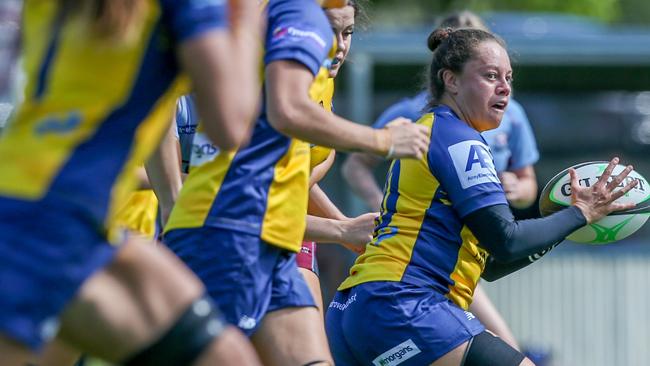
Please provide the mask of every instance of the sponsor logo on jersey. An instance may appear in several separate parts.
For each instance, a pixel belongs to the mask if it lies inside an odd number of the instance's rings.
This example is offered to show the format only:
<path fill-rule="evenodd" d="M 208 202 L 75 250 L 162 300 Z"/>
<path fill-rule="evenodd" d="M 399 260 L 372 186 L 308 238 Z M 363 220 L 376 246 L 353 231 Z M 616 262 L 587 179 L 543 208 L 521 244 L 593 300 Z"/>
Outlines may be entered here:
<path fill-rule="evenodd" d="M 219 153 L 220 149 L 212 143 L 210 139 L 203 133 L 197 132 L 194 137 L 192 145 L 192 151 L 190 161 L 190 167 L 197 167 L 205 164 L 215 159 Z"/>
<path fill-rule="evenodd" d="M 464 189 L 480 184 L 489 183 L 500 183 L 495 168 L 489 148 L 484 143 L 477 140 L 466 140 L 448 147 L 448 151 L 453 161 L 456 172 L 462 187 Z"/>
<path fill-rule="evenodd" d="M 472 320 L 476 318 L 474 314 L 468 311 L 464 311 L 465 315 L 467 319 L 468 320 Z"/>
<path fill-rule="evenodd" d="M 352 295 L 351 295 L 345 303 L 341 303 L 333 301 L 330 303 L 329 308 L 337 309 L 338 310 L 342 311 L 346 309 L 349 306 L 356 301 L 356 293 Z"/>
<path fill-rule="evenodd" d="M 373 360 L 373 365 L 378 366 L 389 366 L 398 365 L 413 357 L 421 352 L 421 351 L 410 338 L 408 340 L 398 345 L 383 353 Z"/>
<path fill-rule="evenodd" d="M 272 36 L 272 40 L 275 41 L 282 39 L 288 36 L 299 39 L 304 37 L 313 41 L 319 46 L 324 49 L 327 44 L 319 34 L 313 31 L 303 30 L 291 26 L 289 27 L 279 26 L 273 30 Z"/>
<path fill-rule="evenodd" d="M 40 122 L 35 126 L 35 131 L 37 135 L 54 134 L 65 134 L 73 131 L 77 129 L 81 123 L 82 119 L 79 113 L 74 112 L 62 117 L 53 117 L 47 118 Z"/>

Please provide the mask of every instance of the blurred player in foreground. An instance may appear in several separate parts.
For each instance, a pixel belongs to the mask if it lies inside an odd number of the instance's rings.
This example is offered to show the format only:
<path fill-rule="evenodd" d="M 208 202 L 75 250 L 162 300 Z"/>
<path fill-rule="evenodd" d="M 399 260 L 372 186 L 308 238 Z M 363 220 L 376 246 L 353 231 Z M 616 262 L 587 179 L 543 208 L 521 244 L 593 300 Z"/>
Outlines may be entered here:
<path fill-rule="evenodd" d="M 24 7 L 23 52 L 27 83 L 24 102 L 0 139 L 0 229 L 0 365 L 23 365 L 54 337 L 76 349 L 125 365 L 170 365 L 259 364 L 248 343 L 235 328 L 227 326 L 217 308 L 208 299 L 200 282 L 169 252 L 137 243 L 134 237 L 109 232 L 116 207 L 133 188 L 135 170 L 155 148 L 167 127 L 178 94 L 188 89 L 188 79 L 179 76 L 185 70 L 202 102 L 200 111 L 209 117 L 211 135 L 224 149 L 236 146 L 245 138 L 252 120 L 259 86 L 256 72 L 259 18 L 254 0 L 232 1 L 230 6 L 221 1 L 186 2 L 131 0 L 44 1 L 27 0 Z"/>

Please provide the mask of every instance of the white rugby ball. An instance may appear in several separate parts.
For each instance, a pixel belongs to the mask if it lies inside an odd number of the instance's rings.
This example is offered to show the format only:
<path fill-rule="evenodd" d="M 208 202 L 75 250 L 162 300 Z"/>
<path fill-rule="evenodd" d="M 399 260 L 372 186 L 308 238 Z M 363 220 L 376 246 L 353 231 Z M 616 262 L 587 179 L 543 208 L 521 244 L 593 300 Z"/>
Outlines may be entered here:
<path fill-rule="evenodd" d="M 604 244 L 614 242 L 627 237 L 637 231 L 647 220 L 650 213 L 650 188 L 646 179 L 637 172 L 633 170 L 617 190 L 632 180 L 638 180 L 637 186 L 625 195 L 619 198 L 616 202 L 627 203 L 635 203 L 636 207 L 630 210 L 614 212 L 600 220 L 577 230 L 566 238 L 577 243 Z M 541 215 L 546 216 L 571 205 L 571 193 L 569 167 L 558 174 L 549 181 L 541 192 L 539 205 Z M 602 174 L 609 162 L 599 161 L 578 164 L 572 167 L 576 170 L 580 186 L 588 187 L 594 184 Z M 612 175 L 617 175 L 626 168 L 622 165 L 617 165 L 614 169 Z"/>

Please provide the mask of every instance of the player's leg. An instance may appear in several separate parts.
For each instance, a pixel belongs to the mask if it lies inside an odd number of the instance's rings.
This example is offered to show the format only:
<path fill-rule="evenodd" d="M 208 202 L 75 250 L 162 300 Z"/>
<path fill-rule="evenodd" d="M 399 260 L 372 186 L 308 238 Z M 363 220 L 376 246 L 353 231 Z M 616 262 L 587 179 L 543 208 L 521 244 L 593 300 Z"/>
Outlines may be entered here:
<path fill-rule="evenodd" d="M 309 288 L 314 301 L 322 316 L 324 312 L 323 309 L 323 302 L 320 284 L 319 273 L 316 257 L 317 244 L 314 242 L 302 242 L 301 252 L 295 255 L 298 268 Z"/>
<path fill-rule="evenodd" d="M 165 364 L 215 364 L 236 365 L 257 364 L 250 345 L 235 330 L 230 330 L 211 303 L 203 297 L 203 285 L 173 255 L 163 248 L 155 248 L 148 244 L 131 242 L 120 250 L 111 264 L 91 277 L 82 287 L 74 301 L 67 307 L 61 317 L 60 337 L 66 342 L 90 354 L 98 356 L 112 362 L 128 360 L 124 364 L 161 364 L 164 355 Z"/>
<path fill-rule="evenodd" d="M 322 318 L 323 314 L 323 302 L 319 278 L 317 274 L 310 270 L 303 268 L 298 268 L 308 286 L 317 308 Z"/>
<path fill-rule="evenodd" d="M 325 334 L 322 315 L 315 306 L 309 289 L 303 277 L 297 269 L 295 255 L 268 245 L 268 254 L 276 253 L 276 260 L 272 278 L 272 294 L 270 304 L 260 326 L 252 336 L 252 341 L 265 365 L 334 365 Z"/>
<path fill-rule="evenodd" d="M 2 335 L 0 335 L 0 365 L 15 366 L 22 366 L 26 364 L 28 360 L 32 359 L 35 355 L 28 347 L 12 339 Z"/>
<path fill-rule="evenodd" d="M 531 361 L 518 351 L 509 345 L 500 338 L 495 336 L 488 331 L 484 331 L 446 354 L 431 364 L 431 366 L 535 366 Z"/>
<path fill-rule="evenodd" d="M 294 308 L 286 308 L 268 313 L 264 318 L 260 327 L 251 338 L 264 364 L 272 366 L 289 365 L 312 365 L 317 366 L 334 365 L 329 350 L 322 323 L 322 318 L 318 310 L 314 307 L 298 307 Z"/>
<path fill-rule="evenodd" d="M 518 350 L 520 349 L 518 344 L 508 325 L 488 296 L 481 284 L 478 284 L 475 289 L 472 302 L 469 309 L 485 326 L 488 329 L 514 348 Z"/>

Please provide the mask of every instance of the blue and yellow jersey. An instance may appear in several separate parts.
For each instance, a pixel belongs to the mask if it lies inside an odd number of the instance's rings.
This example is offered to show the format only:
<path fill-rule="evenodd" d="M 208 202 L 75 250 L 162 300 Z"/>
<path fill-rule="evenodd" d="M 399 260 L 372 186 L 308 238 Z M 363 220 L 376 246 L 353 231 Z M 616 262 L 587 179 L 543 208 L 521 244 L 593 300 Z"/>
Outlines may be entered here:
<path fill-rule="evenodd" d="M 312 95 L 309 96 L 327 111 L 332 113 L 333 107 L 332 101 L 334 93 L 334 78 L 328 78 L 323 81 L 319 80 L 315 85 L 322 85 L 322 87 L 314 87 L 312 91 L 320 93 Z M 310 171 L 323 162 L 328 158 L 333 149 L 316 145 L 310 145 Z M 331 49 L 335 50 L 335 46 Z"/>
<path fill-rule="evenodd" d="M 206 226 L 241 232 L 258 236 L 267 243 L 292 251 L 299 251 L 304 233 L 308 194 L 309 162 L 309 145 L 302 141 L 285 136 L 274 129 L 268 121 L 265 103 L 256 123 L 249 143 L 235 151 L 219 151 L 210 156 L 204 156 L 200 164 L 192 157 L 192 167 L 169 219 L 165 231 L 181 228 L 195 228 Z M 333 42 L 333 32 L 323 11 L 314 0 L 278 0 L 269 2 L 264 61 L 265 65 L 282 60 L 288 60 L 306 66 L 318 80 L 327 80 L 327 70 L 320 67 L 325 64 Z M 310 96 L 320 95 L 325 88 L 318 83 L 313 84 Z M 200 138 L 201 125 L 195 137 L 195 146 Z"/>
<path fill-rule="evenodd" d="M 18 202 L 43 201 L 61 209 L 66 208 L 80 212 L 99 228 L 107 228 L 117 204 L 124 202 L 135 183 L 134 171 L 156 146 L 167 127 L 177 97 L 186 86 L 179 74 L 180 70 L 175 51 L 178 44 L 209 30 L 227 27 L 227 6 L 221 0 L 194 2 L 163 0 L 147 2 L 146 9 L 132 31 L 123 39 L 100 38 L 92 29 L 92 24 L 82 16 L 68 13 L 58 1 L 26 0 L 24 11 L 23 48 L 24 67 L 27 77 L 24 100 L 15 117 L 7 126 L 0 140 L 0 195 Z"/>
<path fill-rule="evenodd" d="M 127 199 L 123 205 L 118 205 L 114 219 L 112 223 L 116 229 L 126 229 L 139 234 L 150 239 L 155 239 L 157 232 L 158 204 L 157 198 L 153 190 L 146 189 L 137 190 L 129 194 Z"/>
<path fill-rule="evenodd" d="M 515 100 L 511 98 L 506 109 L 500 124 L 497 128 L 483 132 L 482 134 L 491 150 L 497 172 L 517 170 L 536 163 L 540 158 L 532 128 L 523 107 Z M 382 128 L 389 122 L 398 117 L 404 117 L 415 121 L 419 119 L 430 98 L 429 91 L 424 91 L 411 98 L 405 98 L 387 108 L 373 124 L 372 128 Z"/>
<path fill-rule="evenodd" d="M 392 163 L 387 178 L 381 212 L 372 242 L 366 246 L 366 252 L 358 258 L 340 289 L 346 289 L 362 283 L 373 281 L 398 281 L 424 287 L 432 287 L 466 310 L 471 302 L 474 289 L 484 268 L 488 253 L 478 246 L 477 240 L 463 222 L 463 217 L 481 208 L 497 204 L 508 204 L 496 173 L 490 151 L 481 135 L 458 118 L 451 109 L 445 106 L 439 106 L 423 116 L 417 123 L 429 126 L 431 130 L 431 140 L 427 154 L 421 160 L 396 160 Z"/>

